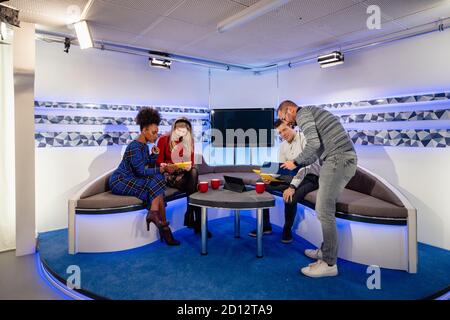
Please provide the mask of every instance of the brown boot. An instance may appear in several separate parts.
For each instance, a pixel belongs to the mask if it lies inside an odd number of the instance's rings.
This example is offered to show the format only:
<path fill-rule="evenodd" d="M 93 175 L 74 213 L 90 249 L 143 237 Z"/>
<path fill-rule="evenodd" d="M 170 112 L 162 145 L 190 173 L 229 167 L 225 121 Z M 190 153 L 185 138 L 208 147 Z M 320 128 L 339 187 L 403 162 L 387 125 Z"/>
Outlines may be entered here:
<path fill-rule="evenodd" d="M 167 226 L 165 226 L 161 228 L 161 234 L 160 232 L 161 237 L 161 241 L 164 240 L 168 245 L 173 246 L 180 245 L 180 241 L 176 240 L 173 236 L 171 229 Z"/>
<path fill-rule="evenodd" d="M 163 222 L 160 214 L 158 210 L 149 210 L 149 211 L 146 217 L 147 228 L 148 232 L 150 228 L 150 223 L 154 223 L 158 229 L 161 229 L 163 227 L 168 226 L 169 223 L 167 222 Z"/>

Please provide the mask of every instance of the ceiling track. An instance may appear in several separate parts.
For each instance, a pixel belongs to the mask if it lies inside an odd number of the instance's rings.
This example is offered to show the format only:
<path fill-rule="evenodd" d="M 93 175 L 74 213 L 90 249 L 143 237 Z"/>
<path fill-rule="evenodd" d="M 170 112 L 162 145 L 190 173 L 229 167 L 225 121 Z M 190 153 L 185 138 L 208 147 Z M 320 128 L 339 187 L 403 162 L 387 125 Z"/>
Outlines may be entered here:
<path fill-rule="evenodd" d="M 252 72 L 256 74 L 285 67 L 290 68 L 306 63 L 316 61 L 319 54 L 324 51 L 339 48 L 344 54 L 391 43 L 435 32 L 443 31 L 450 27 L 450 17 L 446 17 L 435 21 L 407 29 L 381 36 L 371 40 L 371 42 L 359 42 L 337 45 L 333 45 L 313 51 L 302 56 L 293 58 L 268 65 L 257 67 L 242 65 L 230 64 L 209 60 L 168 53 L 167 54 L 152 50 L 109 42 L 99 41 L 94 41 L 95 44 L 94 49 L 103 50 L 153 58 L 158 58 L 169 59 L 177 62 L 190 64 L 213 69 L 230 70 Z M 52 42 L 64 43 L 66 37 L 71 39 L 72 44 L 77 44 L 76 36 L 52 32 L 36 29 L 37 39 Z M 406 31 L 412 31 L 407 34 L 402 34 Z"/>

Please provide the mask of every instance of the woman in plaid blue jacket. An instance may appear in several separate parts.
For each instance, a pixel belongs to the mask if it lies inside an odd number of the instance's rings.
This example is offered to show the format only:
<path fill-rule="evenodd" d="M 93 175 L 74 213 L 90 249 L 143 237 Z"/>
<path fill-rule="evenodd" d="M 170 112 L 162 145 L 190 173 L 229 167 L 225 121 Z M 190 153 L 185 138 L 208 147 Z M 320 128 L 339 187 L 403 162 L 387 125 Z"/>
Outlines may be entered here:
<path fill-rule="evenodd" d="M 126 149 L 121 162 L 119 166 L 111 176 L 109 182 L 112 194 L 133 196 L 141 199 L 148 209 L 148 213 L 146 218 L 147 226 L 147 231 L 152 221 L 158 228 L 160 233 L 161 241 L 165 240 L 168 245 L 180 245 L 179 241 L 175 240 L 169 227 L 169 223 L 166 219 L 165 205 L 164 200 L 164 193 L 166 186 L 163 173 L 170 170 L 168 166 L 163 162 L 158 168 L 155 163 L 159 153 L 158 147 L 153 147 L 150 154 L 148 143 L 153 143 L 157 140 L 158 134 L 158 126 L 161 120 L 159 112 L 152 108 L 142 108 L 135 119 L 140 128 L 141 132 L 137 139 L 131 142 Z"/>

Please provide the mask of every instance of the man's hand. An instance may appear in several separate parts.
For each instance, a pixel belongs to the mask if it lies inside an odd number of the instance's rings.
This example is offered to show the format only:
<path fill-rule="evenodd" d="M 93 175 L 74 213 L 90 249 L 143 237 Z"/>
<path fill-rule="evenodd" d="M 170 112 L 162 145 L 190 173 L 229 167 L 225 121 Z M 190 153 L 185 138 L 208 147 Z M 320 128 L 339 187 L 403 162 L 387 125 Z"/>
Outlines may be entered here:
<path fill-rule="evenodd" d="M 293 163 L 295 162 L 290 160 L 285 162 L 281 165 L 281 168 L 284 168 L 289 170 L 293 170 L 298 167 Z"/>
<path fill-rule="evenodd" d="M 290 187 L 286 189 L 285 190 L 283 193 L 283 198 L 285 202 L 292 202 L 292 198 L 295 192 L 295 189 L 294 189 Z"/>

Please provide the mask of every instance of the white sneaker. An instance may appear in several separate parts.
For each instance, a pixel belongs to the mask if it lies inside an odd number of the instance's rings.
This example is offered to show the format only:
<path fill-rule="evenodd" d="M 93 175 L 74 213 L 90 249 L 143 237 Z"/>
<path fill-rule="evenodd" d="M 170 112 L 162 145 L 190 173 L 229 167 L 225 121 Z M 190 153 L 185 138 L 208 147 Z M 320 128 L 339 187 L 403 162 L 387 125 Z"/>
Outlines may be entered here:
<path fill-rule="evenodd" d="M 316 278 L 331 276 L 337 276 L 338 274 L 338 269 L 336 264 L 330 267 L 327 263 L 321 260 L 317 260 L 317 262 L 310 264 L 306 267 L 302 268 L 301 271 L 304 275 L 311 277 Z"/>
<path fill-rule="evenodd" d="M 322 251 L 319 249 L 306 249 L 304 253 L 306 256 L 312 259 L 318 260 L 320 259 L 321 261 L 322 257 Z"/>

